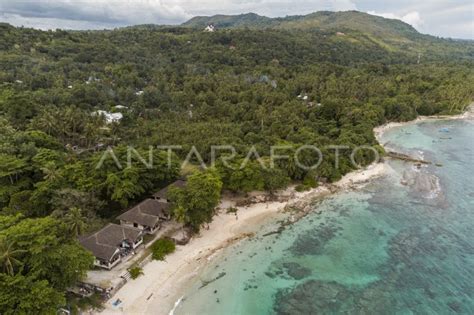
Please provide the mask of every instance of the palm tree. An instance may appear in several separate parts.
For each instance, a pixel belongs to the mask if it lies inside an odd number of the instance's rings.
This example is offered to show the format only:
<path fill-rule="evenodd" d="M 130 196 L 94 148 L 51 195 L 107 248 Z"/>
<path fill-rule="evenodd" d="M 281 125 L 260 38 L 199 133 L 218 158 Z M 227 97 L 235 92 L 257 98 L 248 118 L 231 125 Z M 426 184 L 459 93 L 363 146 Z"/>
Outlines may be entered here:
<path fill-rule="evenodd" d="M 88 149 L 89 148 L 98 144 L 100 138 L 101 128 L 104 124 L 104 119 L 102 116 L 96 115 L 97 116 L 92 116 L 88 122 L 86 124 L 84 128 L 85 145 Z"/>
<path fill-rule="evenodd" d="M 43 131 L 49 135 L 51 135 L 56 134 L 57 128 L 57 120 L 55 114 L 57 110 L 48 107 L 41 110 L 38 116 L 37 116 L 33 119 L 32 124 L 33 127 Z"/>
<path fill-rule="evenodd" d="M 87 225 L 87 220 L 82 214 L 82 210 L 76 207 L 72 207 L 64 217 L 63 221 L 65 222 L 68 227 L 69 231 L 71 232 L 74 237 L 81 235 L 84 231 Z"/>
<path fill-rule="evenodd" d="M 27 252 L 25 250 L 14 249 L 14 243 L 12 242 L 8 243 L 4 238 L 0 242 L 0 263 L 2 264 L 3 270 L 7 275 L 14 276 L 14 265 L 22 265 L 21 261 L 17 259 L 17 256 L 22 253 Z"/>
<path fill-rule="evenodd" d="M 80 109 L 75 106 L 69 106 L 62 113 L 65 124 L 64 133 L 67 139 L 74 143 L 78 143 L 79 139 L 78 140 L 78 135 L 80 135 L 88 118 Z"/>
<path fill-rule="evenodd" d="M 183 207 L 182 206 L 178 206 L 174 208 L 173 215 L 175 219 L 177 222 L 182 224 L 181 228 L 184 235 L 184 227 L 188 220 L 187 210 Z"/>
<path fill-rule="evenodd" d="M 259 120 L 260 126 L 261 131 L 263 131 L 264 127 L 264 121 L 265 119 L 268 115 L 264 106 L 259 106 L 257 110 L 256 111 L 256 115 Z"/>
<path fill-rule="evenodd" d="M 41 172 L 42 171 L 44 175 L 43 178 L 44 180 L 52 182 L 61 178 L 61 175 L 59 171 L 54 162 L 48 162 L 45 166 L 41 168 Z"/>

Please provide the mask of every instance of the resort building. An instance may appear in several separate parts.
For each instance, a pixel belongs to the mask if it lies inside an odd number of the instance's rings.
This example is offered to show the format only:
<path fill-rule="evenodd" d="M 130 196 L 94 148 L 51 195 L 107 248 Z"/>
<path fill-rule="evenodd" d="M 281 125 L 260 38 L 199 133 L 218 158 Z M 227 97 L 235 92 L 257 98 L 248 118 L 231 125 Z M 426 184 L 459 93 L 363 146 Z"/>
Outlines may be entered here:
<path fill-rule="evenodd" d="M 94 255 L 95 259 L 94 265 L 103 268 L 110 270 L 120 262 L 122 258 L 133 252 L 139 245 L 143 243 L 143 232 L 139 229 L 131 227 L 114 224 L 108 224 L 108 225 L 91 235 L 79 239 L 79 240 L 83 247 L 90 251 Z"/>
<path fill-rule="evenodd" d="M 157 192 L 158 193 L 153 194 L 153 198 L 156 200 L 163 202 L 169 202 L 167 195 L 169 187 L 171 187 L 184 188 L 186 185 L 186 180 L 184 179 L 178 179 L 176 181 Z"/>
<path fill-rule="evenodd" d="M 95 256 L 95 265 L 109 270 L 121 262 L 123 257 L 127 256 L 135 250 L 143 241 L 144 234 L 153 234 L 161 228 L 162 222 L 170 220 L 171 216 L 170 214 L 171 206 L 167 197 L 168 188 L 172 186 L 182 188 L 186 186 L 186 180 L 179 179 L 161 190 L 154 194 L 152 198 L 148 198 L 117 217 L 121 224 L 109 224 L 100 230 L 91 235 L 79 238 L 80 243 Z"/>
<path fill-rule="evenodd" d="M 170 219 L 170 204 L 153 199 L 147 199 L 132 208 L 119 216 L 117 218 L 122 226 L 137 228 L 144 233 L 151 234 L 155 233 L 161 226 L 161 221 L 168 220 Z"/>

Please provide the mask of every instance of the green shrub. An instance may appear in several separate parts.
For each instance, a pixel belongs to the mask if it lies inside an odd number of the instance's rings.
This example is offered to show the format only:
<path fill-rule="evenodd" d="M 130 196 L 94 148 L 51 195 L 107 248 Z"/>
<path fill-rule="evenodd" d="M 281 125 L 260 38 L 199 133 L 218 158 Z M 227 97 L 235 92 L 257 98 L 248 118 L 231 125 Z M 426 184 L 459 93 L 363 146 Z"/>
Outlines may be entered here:
<path fill-rule="evenodd" d="M 238 209 L 234 207 L 231 207 L 227 208 L 226 214 L 227 213 L 232 213 L 234 214 L 238 212 Z"/>
<path fill-rule="evenodd" d="M 132 279 L 135 279 L 142 275 L 143 275 L 143 269 L 141 267 L 137 266 L 132 266 L 132 267 L 128 269 L 128 271 L 130 274 Z"/>
<path fill-rule="evenodd" d="M 165 238 L 161 238 L 163 239 L 159 239 L 151 246 L 152 254 L 152 258 L 155 260 L 164 260 L 165 256 L 175 251 L 175 244 L 171 239 Z"/>
<path fill-rule="evenodd" d="M 295 189 L 297 192 L 301 192 L 310 190 L 311 188 L 312 187 L 302 184 L 300 184 L 296 186 Z"/>
<path fill-rule="evenodd" d="M 310 173 L 307 175 L 306 175 L 303 181 L 303 185 L 312 188 L 317 188 L 318 186 L 318 182 L 316 180 L 315 176 Z"/>

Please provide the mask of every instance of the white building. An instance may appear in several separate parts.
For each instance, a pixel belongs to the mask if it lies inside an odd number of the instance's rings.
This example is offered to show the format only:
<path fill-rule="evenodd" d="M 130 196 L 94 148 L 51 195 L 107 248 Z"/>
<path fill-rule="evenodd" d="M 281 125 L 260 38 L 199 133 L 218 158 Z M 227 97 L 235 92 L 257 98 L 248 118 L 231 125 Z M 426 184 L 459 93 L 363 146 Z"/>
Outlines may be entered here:
<path fill-rule="evenodd" d="M 214 25 L 212 24 L 208 25 L 204 30 L 206 32 L 215 32 L 215 30 L 216 30 Z"/>
<path fill-rule="evenodd" d="M 117 113 L 113 113 L 102 110 L 99 110 L 92 113 L 93 116 L 96 116 L 94 115 L 104 116 L 107 124 L 113 123 L 116 122 L 121 122 L 119 121 L 123 118 L 123 114 L 119 112 Z"/>

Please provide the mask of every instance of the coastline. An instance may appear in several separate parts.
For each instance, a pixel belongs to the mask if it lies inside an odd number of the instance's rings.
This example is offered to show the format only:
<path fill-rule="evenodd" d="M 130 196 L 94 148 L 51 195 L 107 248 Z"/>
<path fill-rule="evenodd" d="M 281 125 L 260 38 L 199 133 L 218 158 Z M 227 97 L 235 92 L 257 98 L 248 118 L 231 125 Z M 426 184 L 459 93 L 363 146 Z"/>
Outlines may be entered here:
<path fill-rule="evenodd" d="M 177 301 L 182 298 L 188 283 L 198 277 L 200 270 L 220 253 L 224 249 L 245 238 L 252 237 L 259 227 L 271 220 L 288 217 L 287 210 L 293 206 L 301 207 L 301 203 L 307 203 L 316 198 L 324 197 L 339 191 L 349 190 L 367 183 L 372 179 L 384 175 L 388 167 L 386 163 L 378 163 L 347 174 L 339 181 L 330 185 L 321 186 L 306 192 L 294 192 L 293 186 L 279 193 L 279 197 L 288 200 L 255 203 L 248 206 L 239 206 L 237 213 L 238 219 L 234 213 L 226 213 L 226 207 L 235 206 L 236 200 L 227 196 L 222 199 L 219 212 L 214 218 L 208 229 L 204 229 L 186 245 L 177 247 L 175 252 L 166 257 L 166 261 L 151 261 L 143 267 L 144 275 L 128 282 L 110 299 L 106 303 L 101 314 L 169 314 L 176 306 Z M 117 307 L 113 307 L 111 303 L 119 298 L 123 302 Z M 304 216 L 308 212 L 302 211 L 299 218 Z"/>
<path fill-rule="evenodd" d="M 268 222 L 280 218 L 286 218 L 289 224 L 294 222 L 309 213 L 308 206 L 312 200 L 330 195 L 337 192 L 355 189 L 375 178 L 386 174 L 390 168 L 386 162 L 370 165 L 366 168 L 354 171 L 345 175 L 342 179 L 333 184 L 321 186 L 306 192 L 297 193 L 292 186 L 279 193 L 277 201 L 265 201 L 263 197 L 260 202 L 245 206 L 236 206 L 236 199 L 228 196 L 222 198 L 219 211 L 208 229 L 204 229 L 185 246 L 178 246 L 175 252 L 167 257 L 165 261 L 152 261 L 143 267 L 144 276 L 129 282 L 116 293 L 105 305 L 104 314 L 173 314 L 173 310 L 177 307 L 184 296 L 188 283 L 196 279 L 202 268 L 218 255 L 224 249 L 245 238 L 252 237 L 259 227 Z M 474 104 L 471 104 L 463 114 L 452 116 L 421 116 L 414 120 L 408 122 L 390 123 L 374 128 L 374 133 L 377 140 L 383 146 L 381 140 L 384 133 L 393 128 L 414 124 L 429 120 L 474 119 Z M 237 216 L 233 213 L 226 213 L 225 209 L 232 206 L 238 209 Z M 123 303 L 117 308 L 112 307 L 111 302 L 120 299 Z M 305 209 L 290 216 L 287 213 L 293 208 Z M 254 199 L 259 199 L 257 194 Z"/>
<path fill-rule="evenodd" d="M 423 116 L 419 116 L 415 119 L 410 121 L 404 122 L 390 122 L 377 127 L 373 130 L 376 138 L 379 143 L 383 146 L 381 142 L 384 133 L 391 129 L 395 128 L 400 127 L 416 124 L 423 121 L 451 120 L 470 119 L 474 119 L 474 103 L 471 103 L 466 109 L 464 113 L 456 115 L 443 115 Z"/>

